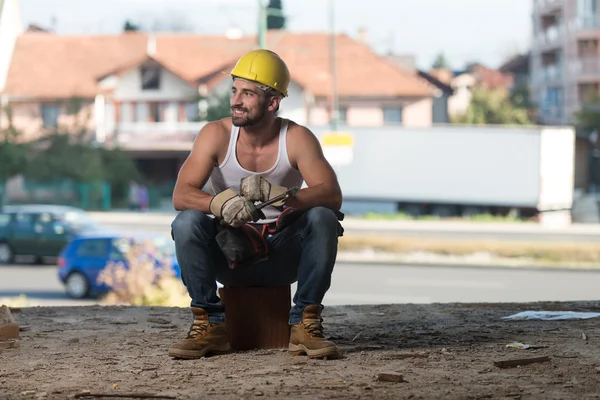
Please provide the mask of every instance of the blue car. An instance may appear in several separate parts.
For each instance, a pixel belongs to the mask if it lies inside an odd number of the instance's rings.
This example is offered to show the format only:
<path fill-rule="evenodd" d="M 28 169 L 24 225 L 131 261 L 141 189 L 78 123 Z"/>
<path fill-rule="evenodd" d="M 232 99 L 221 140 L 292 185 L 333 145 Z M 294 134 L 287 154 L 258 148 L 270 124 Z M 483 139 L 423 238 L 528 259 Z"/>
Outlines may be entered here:
<path fill-rule="evenodd" d="M 162 234 L 131 234 L 104 232 L 91 232 L 79 236 L 71 240 L 63 249 L 59 256 L 58 263 L 58 277 L 65 287 L 66 292 L 69 297 L 81 299 L 91 295 L 103 295 L 112 289 L 105 284 L 97 282 L 99 275 L 111 262 L 119 263 L 127 269 L 128 265 L 126 255 L 135 245 L 141 245 L 142 253 L 145 257 L 152 257 L 157 267 L 167 264 L 171 266 L 173 274 L 177 277 L 182 277 L 175 253 L 174 243 L 169 236 Z"/>

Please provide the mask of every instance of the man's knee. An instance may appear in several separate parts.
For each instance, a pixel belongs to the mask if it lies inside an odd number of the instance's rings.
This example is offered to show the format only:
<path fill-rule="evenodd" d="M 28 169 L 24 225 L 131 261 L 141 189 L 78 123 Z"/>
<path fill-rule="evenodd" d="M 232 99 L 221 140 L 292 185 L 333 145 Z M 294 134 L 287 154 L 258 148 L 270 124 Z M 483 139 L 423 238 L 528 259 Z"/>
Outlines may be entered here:
<path fill-rule="evenodd" d="M 172 223 L 172 235 L 174 240 L 189 238 L 201 232 L 209 232 L 212 228 L 213 220 L 203 212 L 196 210 L 189 209 L 180 212 Z"/>
<path fill-rule="evenodd" d="M 340 226 L 339 221 L 335 212 L 328 208 L 318 206 L 320 207 L 314 207 L 306 211 L 307 224 L 311 226 L 318 227 L 319 230 L 326 232 L 334 233 L 338 235 L 342 232 L 340 232 L 341 227 Z"/>

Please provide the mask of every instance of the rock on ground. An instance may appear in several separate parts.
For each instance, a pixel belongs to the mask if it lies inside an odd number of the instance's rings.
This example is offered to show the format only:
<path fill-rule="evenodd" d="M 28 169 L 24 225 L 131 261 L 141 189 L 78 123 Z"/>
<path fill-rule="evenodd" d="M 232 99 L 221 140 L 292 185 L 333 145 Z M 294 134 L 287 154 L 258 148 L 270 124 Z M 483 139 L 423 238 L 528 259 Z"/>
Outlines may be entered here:
<path fill-rule="evenodd" d="M 325 308 L 324 314 L 326 334 L 340 345 L 343 355 L 337 360 L 311 360 L 304 357 L 294 357 L 281 350 L 248 351 L 196 360 L 172 360 L 166 354 L 168 347 L 185 334 L 191 321 L 189 309 L 152 307 L 49 307 L 25 308 L 13 314 L 18 323 L 32 326 L 30 330 L 21 332 L 21 347 L 0 352 L 0 399 L 65 399 L 87 390 L 93 393 L 163 395 L 178 399 L 244 399 L 258 397 L 268 399 L 365 399 L 483 399 L 490 398 L 533 399 L 600 398 L 600 319 L 553 321 L 508 321 L 501 318 L 524 310 L 554 310 L 599 311 L 600 303 L 533 303 L 529 304 L 462 304 L 349 306 Z M 495 366 L 494 361 L 549 356 L 551 361 L 504 369 Z M 506 347 L 511 342 L 545 346 L 534 350 L 522 350 Z"/>

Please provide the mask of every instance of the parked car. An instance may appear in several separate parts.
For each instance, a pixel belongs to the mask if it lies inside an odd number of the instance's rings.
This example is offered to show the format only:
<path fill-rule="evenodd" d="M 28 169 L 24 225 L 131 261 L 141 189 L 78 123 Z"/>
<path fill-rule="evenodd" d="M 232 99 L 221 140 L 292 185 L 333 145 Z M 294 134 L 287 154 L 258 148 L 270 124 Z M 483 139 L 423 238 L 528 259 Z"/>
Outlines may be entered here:
<path fill-rule="evenodd" d="M 73 238 L 83 233 L 103 229 L 101 225 L 94 221 L 84 210 L 68 206 L 44 205 L 6 205 L 0 209 L 0 264 L 6 264 L 12 262 L 16 256 L 33 256 L 36 262 L 40 262 L 45 258 L 56 258 L 64 246 Z"/>
<path fill-rule="evenodd" d="M 157 268 L 166 265 L 170 265 L 173 275 L 180 278 L 181 274 L 175 253 L 174 241 L 168 236 L 163 234 L 127 233 L 96 232 L 81 235 L 73 239 L 62 251 L 57 264 L 59 280 L 64 284 L 67 295 L 73 298 L 83 298 L 92 295 L 101 295 L 109 292 L 111 288 L 106 284 L 97 282 L 99 275 L 112 262 L 119 263 L 128 269 L 127 253 L 137 244 L 142 245 L 137 249 L 143 249 L 142 254 L 153 258 Z"/>

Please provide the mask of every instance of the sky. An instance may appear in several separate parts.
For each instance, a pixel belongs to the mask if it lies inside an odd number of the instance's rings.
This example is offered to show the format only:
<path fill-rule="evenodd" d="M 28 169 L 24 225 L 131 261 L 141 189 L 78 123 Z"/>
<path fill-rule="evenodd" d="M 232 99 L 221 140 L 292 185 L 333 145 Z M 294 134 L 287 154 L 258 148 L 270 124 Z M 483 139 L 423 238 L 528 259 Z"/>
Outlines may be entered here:
<path fill-rule="evenodd" d="M 357 37 L 359 29 L 365 29 L 368 42 L 378 53 L 410 54 L 414 56 L 419 68 L 429 68 L 438 53 L 443 52 L 453 69 L 461 69 L 467 63 L 476 61 L 492 67 L 497 67 L 510 56 L 527 50 L 530 43 L 532 0 L 283 0 L 283 7 L 288 17 L 287 27 L 290 31 L 328 32 L 331 26 L 330 4 L 333 4 L 333 24 L 335 31 Z M 120 32 L 125 20 L 129 19 L 149 27 L 158 21 L 163 25 L 185 26 L 200 34 L 220 34 L 233 27 L 241 29 L 245 34 L 254 35 L 257 30 L 258 0 L 20 0 L 21 14 L 24 24 L 34 23 L 47 27 L 54 27 L 58 34 L 103 34 Z"/>

